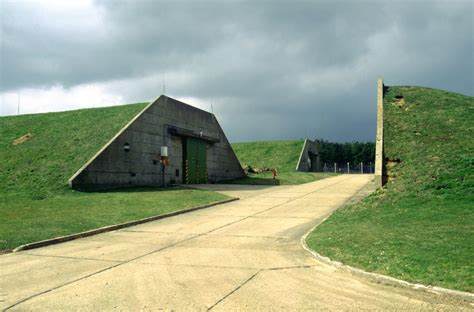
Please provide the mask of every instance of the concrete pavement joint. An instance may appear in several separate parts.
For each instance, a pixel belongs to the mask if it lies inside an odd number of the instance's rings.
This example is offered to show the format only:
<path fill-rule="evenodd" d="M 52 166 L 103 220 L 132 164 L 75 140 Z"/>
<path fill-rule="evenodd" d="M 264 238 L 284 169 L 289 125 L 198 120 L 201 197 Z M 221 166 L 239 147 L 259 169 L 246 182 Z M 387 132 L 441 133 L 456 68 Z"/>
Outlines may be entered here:
<path fill-rule="evenodd" d="M 168 232 L 149 230 L 123 230 L 121 231 L 126 232 L 135 233 L 133 232 L 140 233 L 147 233 L 164 234 L 168 234 L 189 235 L 200 235 L 203 233 L 193 233 L 175 232 Z"/>
<path fill-rule="evenodd" d="M 276 267 L 272 268 L 262 269 L 262 271 L 275 271 L 282 270 L 299 269 L 303 269 L 310 268 L 318 266 L 319 265 L 302 265 L 304 266 L 299 266 L 281 267 Z"/>
<path fill-rule="evenodd" d="M 229 266 L 205 265 L 189 264 L 183 264 L 163 263 L 142 262 L 131 262 L 134 264 L 141 265 L 160 266 L 181 267 L 188 267 L 205 268 L 226 269 L 250 270 L 254 271 L 255 270 L 267 270 L 257 267 L 249 267 Z"/>
<path fill-rule="evenodd" d="M 209 234 L 204 234 L 207 235 L 216 236 L 229 237 L 233 237 L 252 238 L 264 238 L 281 239 L 289 239 L 289 237 L 285 236 L 265 236 L 249 235 L 245 235 L 229 234 L 225 234 L 207 233 Z"/>
<path fill-rule="evenodd" d="M 117 264 L 100 270 L 92 273 L 73 280 L 63 284 L 57 286 L 38 293 L 34 294 L 19 301 L 3 309 L 5 310 L 2 311 L 7 311 L 16 306 L 41 295 L 48 293 L 52 291 L 63 287 L 76 282 L 87 278 L 95 275 L 113 268 L 123 264 L 124 263 L 119 263 Z"/>
<path fill-rule="evenodd" d="M 30 253 L 25 253 L 25 255 L 39 257 L 46 257 L 59 258 L 66 259 L 79 260 L 94 261 L 111 262 L 116 263 L 120 263 L 124 261 L 118 260 L 111 260 L 103 259 L 89 258 L 73 257 L 69 256 L 53 255 L 45 255 Z"/>
<path fill-rule="evenodd" d="M 131 262 L 149 255 L 163 250 L 174 246 L 182 242 L 190 240 L 195 237 L 191 237 L 180 241 L 179 241 L 151 252 L 145 254 L 116 264 L 86 275 L 81 277 L 65 283 L 44 291 L 35 294 L 21 300 L 5 308 L 3 311 L 6 311 L 16 306 L 29 300 L 52 291 L 74 283 L 85 279 L 90 277 L 112 269 L 117 267 Z"/>
<path fill-rule="evenodd" d="M 237 291 L 246 284 L 250 281 L 258 274 L 262 271 L 260 270 L 259 270 L 252 275 L 246 280 L 230 292 L 215 303 L 206 310 L 210 311 L 211 310 L 217 305 L 223 301 Z"/>
<path fill-rule="evenodd" d="M 279 267 L 273 268 L 261 269 L 256 272 L 243 282 L 234 289 L 208 308 L 208 311 L 212 310 L 215 307 L 244 286 L 258 275 L 259 273 L 267 271 L 285 270 L 289 269 L 293 269 L 310 268 L 315 266 L 306 265 L 308 266 L 304 266 L 284 267 Z"/>
<path fill-rule="evenodd" d="M 267 271 L 287 270 L 290 269 L 304 269 L 314 267 L 312 266 L 297 266 L 295 267 L 289 267 L 275 268 L 263 269 L 259 270 L 252 275 L 238 286 L 211 306 L 206 310 L 210 311 L 211 310 L 223 301 L 232 295 L 247 284 L 249 282 L 256 277 L 259 273 Z"/>
<path fill-rule="evenodd" d="M 253 218 L 264 219 L 302 219 L 313 220 L 313 218 L 311 217 L 301 217 L 293 216 L 289 217 L 281 216 L 253 216 Z"/>

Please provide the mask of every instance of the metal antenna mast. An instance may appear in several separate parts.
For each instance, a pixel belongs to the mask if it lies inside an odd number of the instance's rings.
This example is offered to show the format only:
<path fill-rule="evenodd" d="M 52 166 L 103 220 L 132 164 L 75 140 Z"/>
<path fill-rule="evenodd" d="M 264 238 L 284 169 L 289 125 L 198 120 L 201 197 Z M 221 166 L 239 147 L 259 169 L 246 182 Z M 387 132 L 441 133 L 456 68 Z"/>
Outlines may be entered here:
<path fill-rule="evenodd" d="M 165 75 L 163 72 L 163 83 L 162 81 L 163 86 L 163 90 L 162 94 L 165 94 L 166 93 L 165 80 Z"/>

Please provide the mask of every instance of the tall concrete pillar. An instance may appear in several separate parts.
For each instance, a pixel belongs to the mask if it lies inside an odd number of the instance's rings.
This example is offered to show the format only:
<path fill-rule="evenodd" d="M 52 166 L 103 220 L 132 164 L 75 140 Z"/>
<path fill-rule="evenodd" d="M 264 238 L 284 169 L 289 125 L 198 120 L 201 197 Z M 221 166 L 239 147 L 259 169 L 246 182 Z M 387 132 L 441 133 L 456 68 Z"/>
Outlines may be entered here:
<path fill-rule="evenodd" d="M 383 169 L 384 165 L 383 140 L 384 133 L 383 124 L 383 93 L 384 91 L 383 78 L 379 78 L 377 88 L 377 123 L 376 142 L 375 165 L 375 184 L 376 188 L 380 188 L 384 185 Z"/>

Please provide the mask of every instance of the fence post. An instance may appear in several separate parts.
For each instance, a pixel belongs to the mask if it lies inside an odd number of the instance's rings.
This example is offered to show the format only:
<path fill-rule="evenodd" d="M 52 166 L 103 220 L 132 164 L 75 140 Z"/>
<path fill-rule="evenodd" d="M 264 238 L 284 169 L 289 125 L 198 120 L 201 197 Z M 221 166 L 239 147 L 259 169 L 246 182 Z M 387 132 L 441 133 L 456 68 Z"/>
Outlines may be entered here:
<path fill-rule="evenodd" d="M 334 163 L 334 173 L 337 173 L 337 163 Z"/>
<path fill-rule="evenodd" d="M 360 165 L 360 173 L 363 174 L 363 162 L 361 162 Z"/>
<path fill-rule="evenodd" d="M 350 165 L 348 161 L 347 163 L 347 172 L 349 175 L 350 171 Z"/>

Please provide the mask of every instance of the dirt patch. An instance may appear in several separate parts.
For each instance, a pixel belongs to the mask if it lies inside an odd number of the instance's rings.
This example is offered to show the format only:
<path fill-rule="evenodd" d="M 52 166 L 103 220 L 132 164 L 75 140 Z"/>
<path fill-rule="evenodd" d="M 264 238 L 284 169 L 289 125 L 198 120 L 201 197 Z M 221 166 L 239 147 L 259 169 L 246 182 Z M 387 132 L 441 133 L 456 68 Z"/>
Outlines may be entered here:
<path fill-rule="evenodd" d="M 395 99 L 392 103 L 393 106 L 403 109 L 406 111 L 407 111 L 409 110 L 409 106 L 407 105 L 403 96 L 404 95 L 397 95 L 396 97 L 395 95 Z"/>
<path fill-rule="evenodd" d="M 22 136 L 14 141 L 13 140 L 13 145 L 18 145 L 26 141 L 32 137 L 33 136 L 31 132 L 28 133 Z"/>
<path fill-rule="evenodd" d="M 394 169 L 395 166 L 401 163 L 401 160 L 398 158 L 393 159 L 385 158 L 386 173 L 387 181 L 390 182 L 394 180 L 397 176 Z"/>

